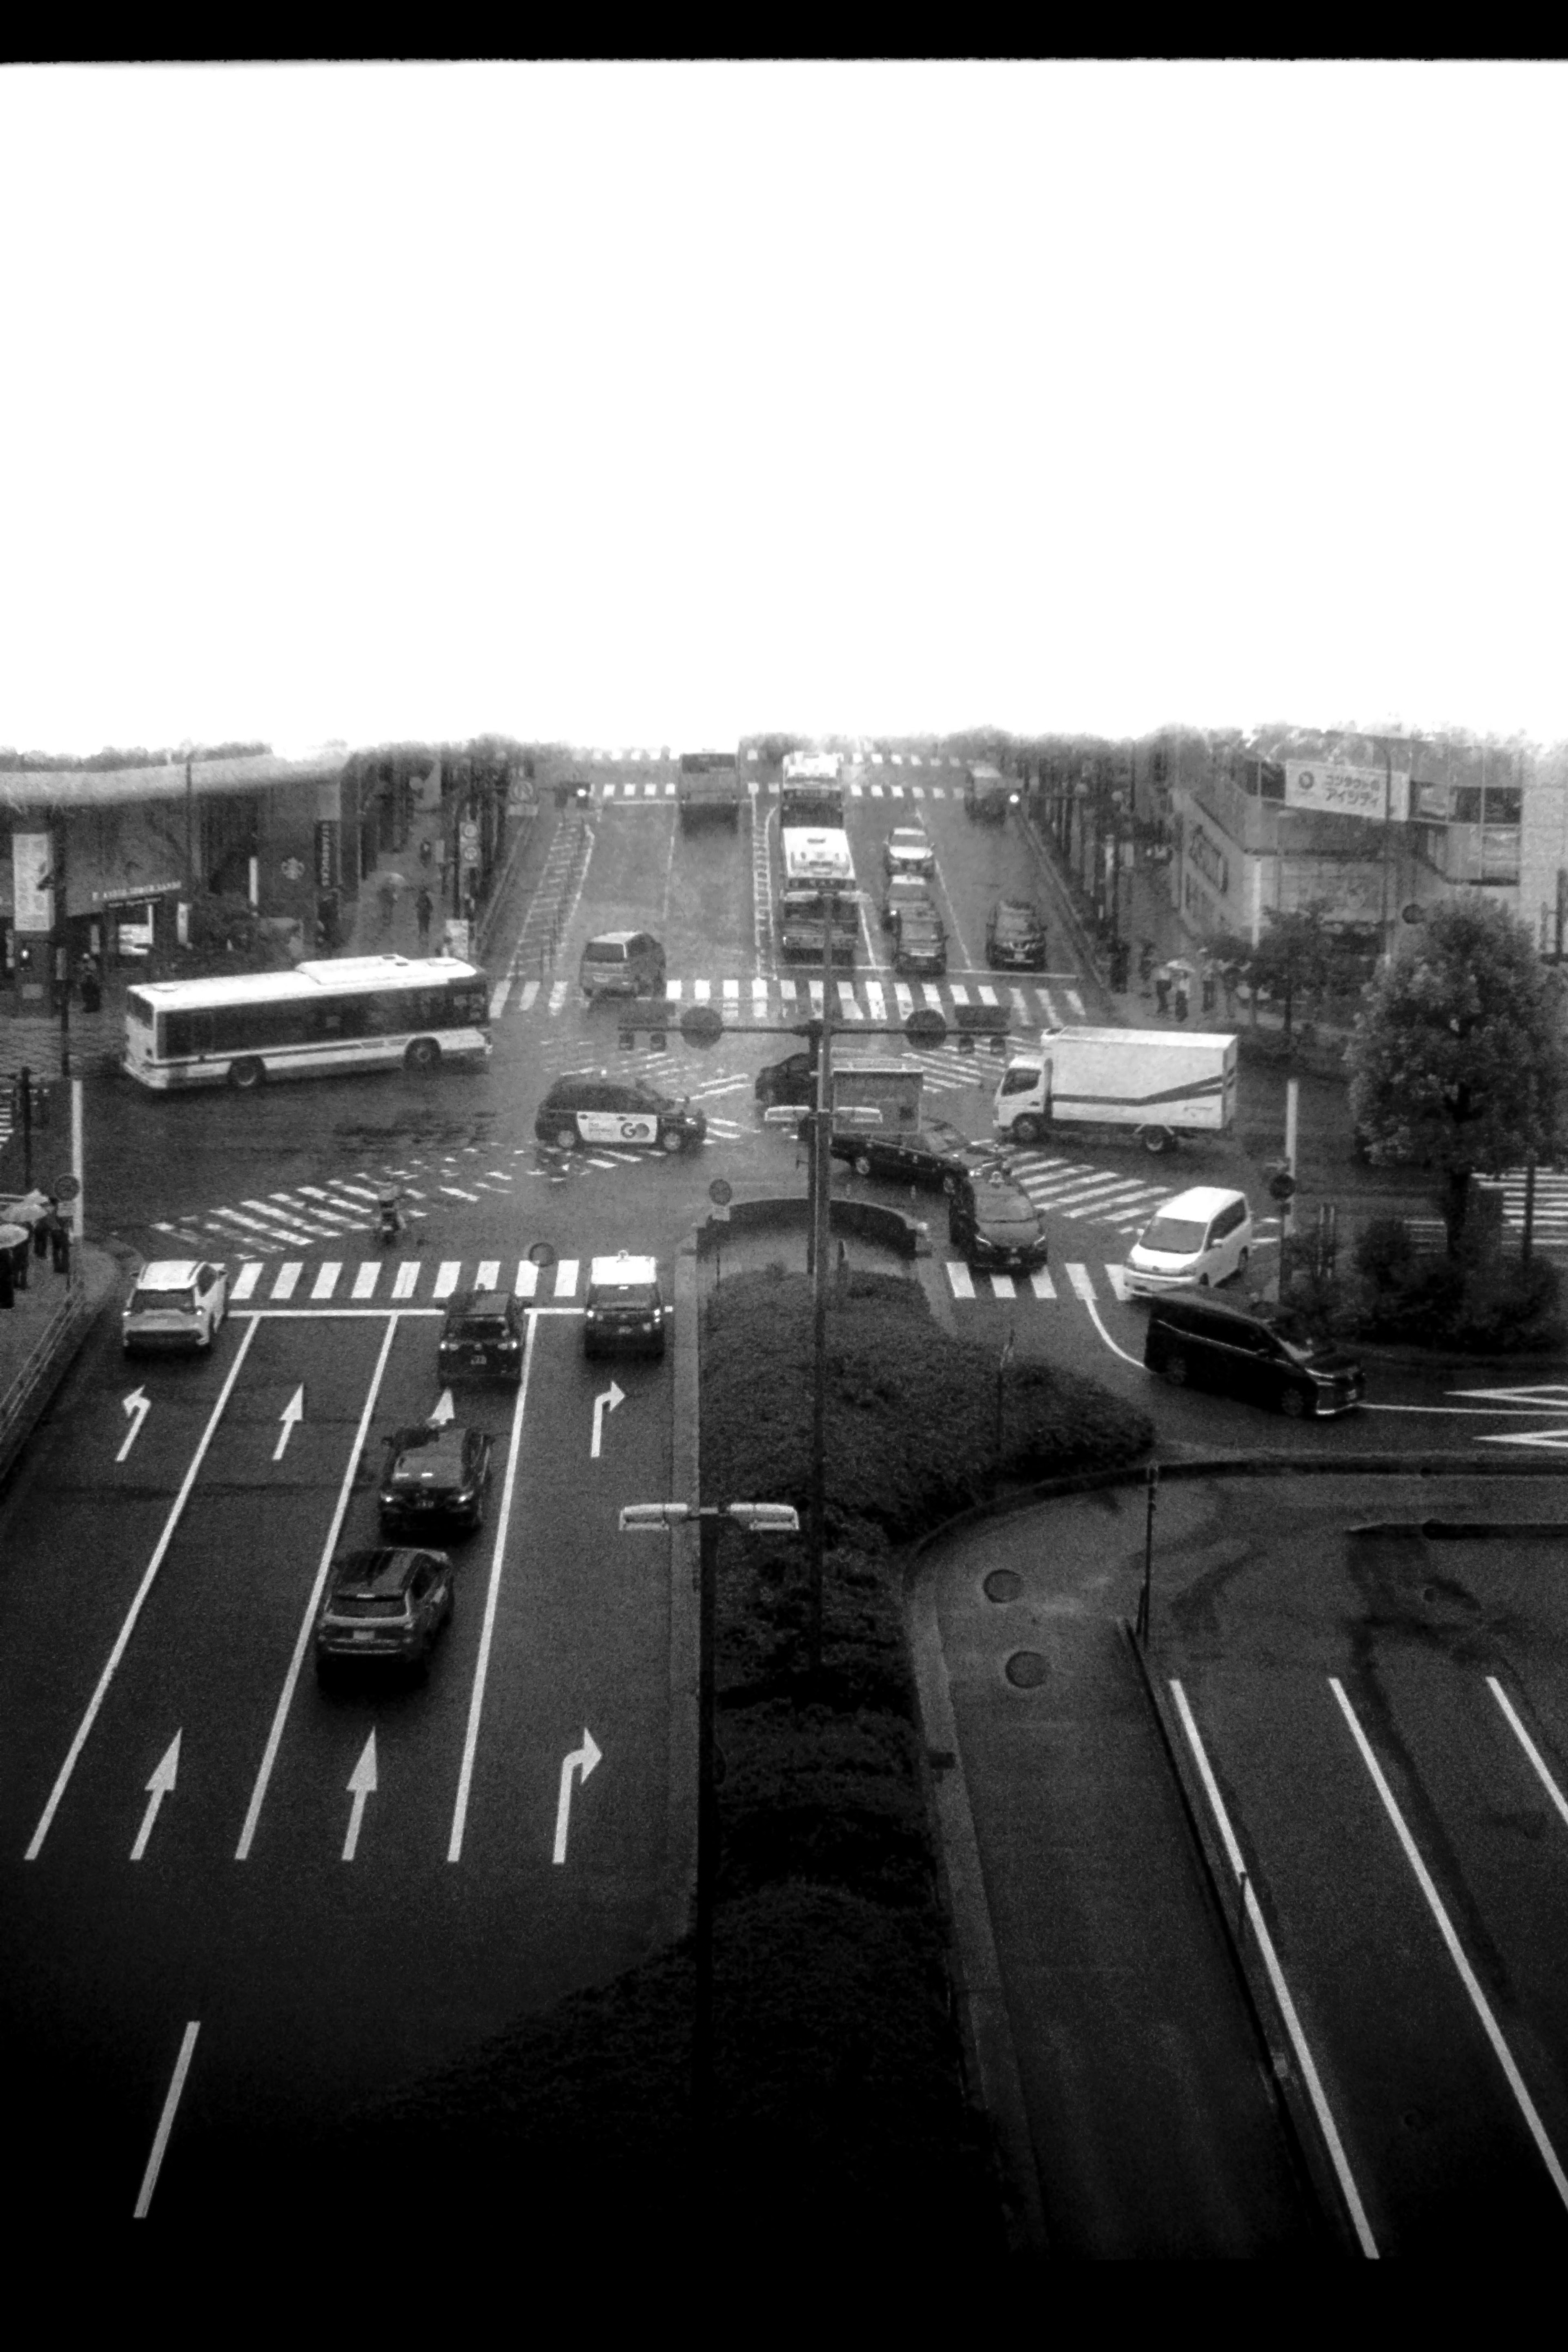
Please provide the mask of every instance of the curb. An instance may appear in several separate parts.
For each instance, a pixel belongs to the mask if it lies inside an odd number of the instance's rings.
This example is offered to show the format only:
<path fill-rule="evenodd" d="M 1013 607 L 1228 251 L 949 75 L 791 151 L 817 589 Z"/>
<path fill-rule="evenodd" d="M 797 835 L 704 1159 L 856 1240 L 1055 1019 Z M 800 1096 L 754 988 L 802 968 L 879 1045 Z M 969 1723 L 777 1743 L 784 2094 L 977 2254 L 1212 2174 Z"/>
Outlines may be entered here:
<path fill-rule="evenodd" d="M 668 1773 L 665 1885 L 656 1908 L 657 1937 L 661 1944 L 678 1943 L 690 1931 L 696 1888 L 698 1812 L 698 1705 L 700 1658 L 700 1528 L 694 1521 L 672 1529 L 670 1542 Z M 698 1244 L 693 1234 L 680 1244 L 675 1260 L 670 1487 L 673 1496 L 700 1500 L 700 1286 Z"/>
<path fill-rule="evenodd" d="M 91 1327 L 113 1296 L 120 1280 L 120 1266 L 109 1253 L 91 1244 L 77 1248 L 80 1270 L 0 1405 L 0 1487 L 8 1481 L 31 1434 L 64 1380 Z"/>

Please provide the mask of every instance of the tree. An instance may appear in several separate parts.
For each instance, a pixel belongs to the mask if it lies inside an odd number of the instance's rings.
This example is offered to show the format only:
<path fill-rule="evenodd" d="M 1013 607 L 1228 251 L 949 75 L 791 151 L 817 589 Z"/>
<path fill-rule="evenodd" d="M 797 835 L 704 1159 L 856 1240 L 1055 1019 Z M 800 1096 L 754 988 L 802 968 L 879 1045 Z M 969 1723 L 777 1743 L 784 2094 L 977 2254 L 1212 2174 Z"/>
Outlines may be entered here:
<path fill-rule="evenodd" d="M 1475 898 L 1447 903 L 1429 920 L 1415 952 L 1386 961 L 1375 974 L 1346 1054 L 1352 1116 L 1368 1142 L 1398 1157 L 1427 1160 L 1444 1174 L 1449 1255 L 1458 1255 L 1472 1172 L 1497 1172 L 1530 1155 L 1552 1158 L 1562 1150 L 1568 1124 L 1568 1044 L 1564 1040 L 1563 998 L 1554 974 L 1539 962 L 1529 930 L 1501 908 Z"/>
<path fill-rule="evenodd" d="M 1298 996 L 1321 994 L 1328 985 L 1334 962 L 1334 942 L 1324 920 L 1331 902 L 1320 899 L 1301 908 L 1282 912 L 1272 908 L 1265 911 L 1266 928 L 1259 944 L 1245 963 L 1245 977 L 1253 990 L 1282 1002 L 1284 1035 L 1290 1038 L 1295 1003 Z"/>

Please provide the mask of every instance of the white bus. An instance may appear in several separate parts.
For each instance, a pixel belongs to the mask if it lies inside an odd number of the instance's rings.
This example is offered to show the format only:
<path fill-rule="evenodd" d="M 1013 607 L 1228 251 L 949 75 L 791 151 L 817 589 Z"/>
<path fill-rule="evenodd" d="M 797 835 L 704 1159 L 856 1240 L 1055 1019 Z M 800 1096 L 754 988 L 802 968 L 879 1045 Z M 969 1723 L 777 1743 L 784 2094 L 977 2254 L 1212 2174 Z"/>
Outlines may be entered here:
<path fill-rule="evenodd" d="M 842 827 L 844 821 L 844 798 L 841 782 L 841 761 L 837 754 L 787 753 L 783 762 L 780 796 L 782 823 L 786 826 L 804 823 L 818 826 Z"/>
<path fill-rule="evenodd" d="M 128 989 L 123 1069 L 144 1086 L 170 1090 L 225 1083 L 239 1091 L 255 1088 L 267 1080 L 399 1066 L 431 1072 L 445 1062 L 483 1062 L 490 1055 L 489 982 L 479 968 L 450 958 L 412 960 L 391 954 L 303 962 L 288 971 L 185 981 L 140 982 Z"/>
<path fill-rule="evenodd" d="M 780 948 L 785 958 L 822 961 L 829 924 L 832 931 L 831 961 L 855 962 L 859 935 L 858 901 L 847 835 L 837 828 L 784 826 L 780 833 L 780 883 L 776 908 Z"/>

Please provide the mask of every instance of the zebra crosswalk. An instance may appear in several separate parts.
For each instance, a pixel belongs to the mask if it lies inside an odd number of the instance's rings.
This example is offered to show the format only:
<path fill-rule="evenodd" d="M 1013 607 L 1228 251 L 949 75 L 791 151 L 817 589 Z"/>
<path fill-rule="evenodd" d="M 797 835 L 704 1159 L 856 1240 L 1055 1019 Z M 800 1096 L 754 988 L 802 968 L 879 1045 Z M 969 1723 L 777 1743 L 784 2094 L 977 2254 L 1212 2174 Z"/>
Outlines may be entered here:
<path fill-rule="evenodd" d="M 1536 1170 L 1531 1220 L 1531 1247 L 1568 1252 L 1568 1173 Z M 1506 1232 L 1523 1235 L 1528 1173 L 1523 1168 L 1504 1171 L 1499 1180 L 1503 1188 L 1502 1222 Z"/>
<path fill-rule="evenodd" d="M 1039 1207 L 1068 1220 L 1108 1223 L 1125 1234 L 1140 1231 L 1158 1205 L 1171 1195 L 1171 1184 L 1127 1175 L 1126 1170 L 1096 1165 L 1043 1152 L 1015 1150 L 1005 1155 L 1008 1172 Z"/>
<path fill-rule="evenodd" d="M 529 1260 L 480 1259 L 470 1265 L 464 1260 L 442 1260 L 432 1264 L 412 1257 L 362 1260 L 288 1258 L 279 1265 L 256 1256 L 239 1262 L 229 1292 L 230 1306 L 342 1308 L 346 1307 L 437 1307 L 461 1292 L 505 1290 L 535 1305 L 571 1307 L 577 1301 L 583 1260 L 563 1258 L 542 1269 Z"/>
<path fill-rule="evenodd" d="M 976 1007 L 1005 1013 L 1011 1025 L 1030 1030 L 1062 1026 L 1089 1017 L 1074 975 L 1025 982 L 974 979 L 919 982 L 868 973 L 826 981 L 821 975 L 786 974 L 667 979 L 663 1001 L 672 1007 L 697 1004 L 710 1005 L 736 1021 L 796 1020 L 828 1012 L 846 1023 L 902 1021 L 918 1009 L 935 1010 L 955 1027 L 962 1009 Z M 581 1000 L 571 978 L 539 976 L 525 980 L 510 976 L 498 983 L 491 999 L 492 1019 L 509 1012 L 552 1018 Z M 825 1007 L 825 992 L 831 987 L 834 1003 Z"/>
<path fill-rule="evenodd" d="M 974 1272 L 962 1259 L 952 1258 L 944 1262 L 944 1271 L 953 1299 L 966 1302 L 986 1297 L 1006 1300 L 1023 1297 L 1044 1302 L 1058 1302 L 1063 1295 L 1058 1280 L 1058 1274 L 1069 1296 L 1090 1307 L 1102 1301 L 1088 1263 L 1069 1262 L 1054 1272 L 1047 1266 L 1017 1277 L 1003 1272 Z M 1124 1303 L 1129 1297 L 1124 1265 L 1106 1261 L 1101 1270 L 1107 1297 Z"/>

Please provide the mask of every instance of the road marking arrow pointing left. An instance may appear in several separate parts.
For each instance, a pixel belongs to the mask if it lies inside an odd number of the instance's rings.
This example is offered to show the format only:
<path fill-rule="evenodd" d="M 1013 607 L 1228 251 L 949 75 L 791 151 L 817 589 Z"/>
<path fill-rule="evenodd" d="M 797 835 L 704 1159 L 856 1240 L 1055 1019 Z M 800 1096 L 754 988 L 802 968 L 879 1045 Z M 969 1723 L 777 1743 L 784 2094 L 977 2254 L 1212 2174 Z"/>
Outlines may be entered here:
<path fill-rule="evenodd" d="M 145 1786 L 150 1798 L 130 1858 L 133 1862 L 143 1858 L 154 1822 L 164 1797 L 173 1791 L 175 1786 L 182 1732 L 177 1730 L 173 1741 Z"/>
<path fill-rule="evenodd" d="M 151 1409 L 151 1401 L 142 1388 L 139 1387 L 122 1399 L 122 1411 L 132 1421 L 132 1427 L 115 1458 L 117 1462 L 122 1462 L 128 1455 Z"/>
<path fill-rule="evenodd" d="M 342 1858 L 347 1863 L 354 1858 L 365 1805 L 369 1795 L 375 1792 L 377 1784 L 375 1733 L 373 1729 L 347 1786 L 353 1798 L 353 1801 Z"/>
<path fill-rule="evenodd" d="M 610 1388 L 595 1399 L 591 1454 L 591 1458 L 599 1458 L 601 1454 L 604 1421 L 606 1411 L 613 1412 L 624 1399 L 624 1394 L 613 1380 Z"/>
<path fill-rule="evenodd" d="M 584 1727 L 582 1746 L 563 1757 L 561 1771 L 556 1827 L 552 1859 L 556 1864 L 563 1864 L 566 1858 L 568 1827 L 574 1775 L 578 1774 L 584 1782 L 602 1758 L 590 1732 Z"/>

